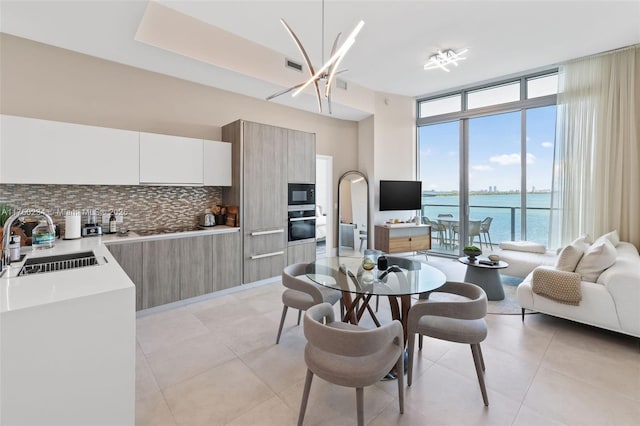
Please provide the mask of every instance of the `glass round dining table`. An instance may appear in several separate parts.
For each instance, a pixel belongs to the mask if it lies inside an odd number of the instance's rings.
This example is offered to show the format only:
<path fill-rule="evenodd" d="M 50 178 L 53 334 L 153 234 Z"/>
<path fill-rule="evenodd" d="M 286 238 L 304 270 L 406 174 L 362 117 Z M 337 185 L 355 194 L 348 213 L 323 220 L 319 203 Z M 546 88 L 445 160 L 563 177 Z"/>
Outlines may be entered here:
<path fill-rule="evenodd" d="M 402 324 L 404 332 L 404 339 L 406 345 L 408 312 L 411 306 L 411 296 L 417 294 L 422 295 L 426 298 L 430 292 L 442 286 L 446 281 L 446 277 L 443 272 L 422 262 L 406 258 L 387 256 L 388 268 L 384 270 L 378 270 L 377 266 L 368 271 L 362 268 L 363 258 L 339 256 L 318 259 L 314 262 L 308 264 L 305 272 L 307 277 L 317 284 L 341 291 L 346 310 L 343 321 L 357 324 L 366 309 L 369 312 L 375 324 L 379 326 L 379 322 L 369 303 L 372 296 L 388 296 L 393 319 L 398 319 Z"/>

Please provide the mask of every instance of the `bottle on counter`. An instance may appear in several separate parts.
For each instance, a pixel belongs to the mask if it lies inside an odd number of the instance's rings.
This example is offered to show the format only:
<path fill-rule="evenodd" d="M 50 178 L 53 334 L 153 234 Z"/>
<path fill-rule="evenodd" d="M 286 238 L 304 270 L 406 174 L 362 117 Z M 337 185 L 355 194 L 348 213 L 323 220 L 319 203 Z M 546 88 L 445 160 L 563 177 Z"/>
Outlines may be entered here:
<path fill-rule="evenodd" d="M 32 236 L 33 240 L 32 245 L 33 249 L 40 249 L 51 248 L 54 246 L 55 234 L 55 229 L 48 224 L 46 220 L 40 220 L 39 224 L 32 230 Z"/>
<path fill-rule="evenodd" d="M 116 233 L 117 227 L 117 222 L 116 217 L 114 212 L 111 212 L 111 214 L 109 220 L 109 233 Z"/>
<path fill-rule="evenodd" d="M 20 240 L 20 236 L 16 235 L 15 232 L 11 234 L 10 239 L 9 247 L 10 253 L 10 259 L 12 262 L 15 261 L 19 261 L 20 259 L 20 252 L 21 248 Z"/>

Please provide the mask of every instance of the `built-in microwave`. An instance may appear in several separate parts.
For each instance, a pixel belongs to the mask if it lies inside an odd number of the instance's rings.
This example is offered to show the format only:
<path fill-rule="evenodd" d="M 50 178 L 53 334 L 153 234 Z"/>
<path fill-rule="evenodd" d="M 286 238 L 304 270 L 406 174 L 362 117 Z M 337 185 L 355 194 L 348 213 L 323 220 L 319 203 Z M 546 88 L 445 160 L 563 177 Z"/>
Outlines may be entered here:
<path fill-rule="evenodd" d="M 295 183 L 288 183 L 288 206 L 312 205 L 315 209 L 315 184 Z"/>

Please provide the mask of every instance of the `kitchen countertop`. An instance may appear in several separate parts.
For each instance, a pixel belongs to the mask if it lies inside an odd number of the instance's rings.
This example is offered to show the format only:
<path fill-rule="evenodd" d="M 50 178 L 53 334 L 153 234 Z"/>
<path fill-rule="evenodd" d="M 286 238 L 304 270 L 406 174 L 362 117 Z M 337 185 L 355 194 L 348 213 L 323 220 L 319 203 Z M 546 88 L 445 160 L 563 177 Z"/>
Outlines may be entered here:
<path fill-rule="evenodd" d="M 239 232 L 240 228 L 217 226 L 209 229 L 144 236 L 140 236 L 131 231 L 127 237 L 112 235 L 104 235 L 100 237 L 87 237 L 74 240 L 56 239 L 54 248 L 34 251 L 29 247 L 22 247 L 22 253 L 26 255 L 22 262 L 14 262 L 0 279 L 0 313 L 4 313 L 93 295 L 135 286 L 110 253 L 105 245 L 140 241 L 192 237 L 225 233 Z M 57 255 L 92 250 L 103 263 L 99 265 L 67 270 L 16 277 L 26 258 Z"/>
<path fill-rule="evenodd" d="M 158 231 L 158 233 L 150 235 L 140 235 L 134 231 L 130 231 L 127 236 L 123 236 L 108 234 L 101 237 L 89 237 L 92 238 L 102 238 L 103 242 L 108 245 L 113 244 L 130 242 L 180 238 L 202 236 L 228 233 L 239 232 L 241 228 L 235 227 L 230 227 L 222 225 L 212 227 L 180 232 L 166 232 Z"/>

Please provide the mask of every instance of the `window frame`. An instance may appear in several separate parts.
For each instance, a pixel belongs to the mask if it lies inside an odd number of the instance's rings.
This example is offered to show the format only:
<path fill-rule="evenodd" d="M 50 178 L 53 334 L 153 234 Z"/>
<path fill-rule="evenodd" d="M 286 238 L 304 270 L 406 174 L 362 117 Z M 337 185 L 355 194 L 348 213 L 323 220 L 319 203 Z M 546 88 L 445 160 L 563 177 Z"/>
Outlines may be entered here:
<path fill-rule="evenodd" d="M 468 179 L 469 119 L 498 114 L 519 111 L 521 115 L 521 150 L 522 154 L 520 191 L 521 195 L 521 212 L 527 212 L 526 193 L 527 168 L 526 161 L 526 110 L 534 108 L 557 105 L 557 94 L 554 94 L 528 99 L 527 88 L 527 80 L 559 73 L 559 68 L 555 67 L 532 73 L 528 73 L 483 84 L 450 91 L 431 96 L 417 98 L 416 103 L 416 176 L 420 176 L 420 152 L 419 127 L 455 121 L 460 121 L 460 137 L 459 141 L 460 163 L 459 174 L 460 190 L 460 218 L 465 218 L 463 233 L 467 235 L 469 203 L 468 199 L 469 185 Z M 520 87 L 520 100 L 516 101 L 470 109 L 466 106 L 468 93 L 514 83 L 519 81 Z M 455 112 L 420 118 L 420 103 L 436 99 L 455 96 L 460 94 L 462 103 L 460 112 Z M 526 214 L 521 214 L 520 235 L 526 240 Z"/>

